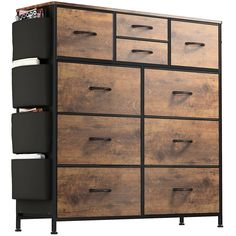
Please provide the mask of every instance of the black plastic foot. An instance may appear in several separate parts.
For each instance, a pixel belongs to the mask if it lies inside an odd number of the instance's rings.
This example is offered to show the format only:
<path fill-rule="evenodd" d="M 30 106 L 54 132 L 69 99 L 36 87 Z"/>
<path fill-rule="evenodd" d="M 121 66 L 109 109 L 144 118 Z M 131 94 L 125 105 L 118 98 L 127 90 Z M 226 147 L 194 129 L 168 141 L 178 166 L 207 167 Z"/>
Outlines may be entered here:
<path fill-rule="evenodd" d="M 184 222 L 184 217 L 181 217 L 179 218 L 180 222 L 179 220 L 179 225 L 185 225 Z"/>
<path fill-rule="evenodd" d="M 16 225 L 15 232 L 21 232 L 21 219 L 19 214 L 17 212 L 16 217 Z"/>
<path fill-rule="evenodd" d="M 57 223 L 56 219 L 52 218 L 52 223 L 51 234 L 58 234 L 57 231 Z"/>
<path fill-rule="evenodd" d="M 222 214 L 218 216 L 218 226 L 216 227 L 222 228 L 223 226 L 223 221 Z"/>

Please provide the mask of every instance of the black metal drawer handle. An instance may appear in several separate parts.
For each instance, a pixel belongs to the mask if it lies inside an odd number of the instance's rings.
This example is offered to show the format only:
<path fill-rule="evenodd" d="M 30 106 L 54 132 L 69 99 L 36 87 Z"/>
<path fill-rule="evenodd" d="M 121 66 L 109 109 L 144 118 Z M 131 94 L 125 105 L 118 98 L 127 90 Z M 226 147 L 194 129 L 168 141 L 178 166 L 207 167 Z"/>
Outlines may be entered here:
<path fill-rule="evenodd" d="M 112 140 L 110 137 L 89 137 L 89 141 L 104 141 L 108 142 Z"/>
<path fill-rule="evenodd" d="M 94 91 L 94 90 L 101 91 L 109 91 L 113 90 L 109 87 L 99 87 L 95 86 L 91 86 L 90 85 L 89 90 Z"/>
<path fill-rule="evenodd" d="M 177 139 L 173 139 L 172 142 L 175 143 L 191 143 L 194 141 L 192 140 Z"/>
<path fill-rule="evenodd" d="M 189 192 L 193 191 L 193 188 L 174 188 L 172 189 L 174 192 L 179 191 L 189 191 Z"/>
<path fill-rule="evenodd" d="M 130 26 L 133 28 L 145 28 L 149 30 L 152 30 L 153 28 L 153 26 L 145 25 L 134 24 Z"/>
<path fill-rule="evenodd" d="M 72 32 L 76 35 L 86 35 L 91 36 L 95 36 L 98 34 L 96 32 L 88 31 L 80 31 L 76 30 Z"/>
<path fill-rule="evenodd" d="M 193 93 L 189 91 L 172 91 L 172 94 L 175 95 L 187 95 L 191 96 Z"/>
<path fill-rule="evenodd" d="M 132 53 L 142 53 L 153 54 L 153 51 L 149 50 L 135 49 L 131 50 Z"/>
<path fill-rule="evenodd" d="M 92 193 L 100 192 L 107 193 L 112 192 L 112 189 L 89 189 L 89 192 Z"/>
<path fill-rule="evenodd" d="M 205 45 L 205 43 L 197 42 L 185 42 L 186 47 L 187 46 L 190 45 L 194 45 L 202 47 L 206 46 Z"/>

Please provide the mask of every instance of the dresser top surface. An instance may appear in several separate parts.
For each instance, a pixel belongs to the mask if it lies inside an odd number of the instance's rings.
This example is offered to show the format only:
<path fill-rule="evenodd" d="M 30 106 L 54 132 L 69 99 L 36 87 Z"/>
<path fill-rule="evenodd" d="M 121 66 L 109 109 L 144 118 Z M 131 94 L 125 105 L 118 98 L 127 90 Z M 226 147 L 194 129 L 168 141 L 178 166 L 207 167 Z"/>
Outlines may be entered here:
<path fill-rule="evenodd" d="M 167 18 L 178 19 L 202 22 L 219 24 L 223 23 L 221 21 L 205 19 L 197 18 L 186 17 L 180 16 L 175 16 L 171 15 L 161 14 L 146 12 L 135 11 L 131 10 L 119 9 L 102 7 L 98 6 L 84 5 L 80 4 L 70 3 L 55 1 L 50 1 L 52 2 L 41 3 L 43 4 L 38 4 L 20 8 L 16 10 L 25 9 L 29 9 L 37 7 L 44 7 L 52 5 L 55 5 L 63 7 L 69 7 L 93 9 L 98 10 L 115 12 L 122 13 L 130 14 L 134 14 L 146 16 L 162 17 Z"/>

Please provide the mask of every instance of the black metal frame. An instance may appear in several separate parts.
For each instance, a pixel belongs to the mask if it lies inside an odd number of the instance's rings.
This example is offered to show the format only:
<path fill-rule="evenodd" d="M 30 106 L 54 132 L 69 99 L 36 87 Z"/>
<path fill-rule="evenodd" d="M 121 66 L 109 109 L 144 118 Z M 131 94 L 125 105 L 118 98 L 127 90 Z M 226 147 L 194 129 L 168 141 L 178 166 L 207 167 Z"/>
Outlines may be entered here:
<path fill-rule="evenodd" d="M 219 100 L 219 184 L 220 188 L 219 193 L 219 210 L 218 223 L 218 227 L 223 227 L 223 200 L 222 179 L 223 179 L 222 174 L 222 170 L 223 166 L 222 161 L 222 29 L 221 24 L 219 24 L 218 29 L 218 34 L 219 42 L 218 40 L 219 53 L 218 51 L 219 57 Z"/>
<path fill-rule="evenodd" d="M 56 3 L 45 8 L 49 11 L 50 16 L 52 19 L 52 55 L 50 62 L 53 67 L 52 78 L 52 106 L 51 110 L 53 119 L 52 124 L 52 150 L 48 157 L 52 159 L 52 198 L 51 202 L 52 206 L 51 217 L 45 216 L 25 215 L 23 214 L 19 215 L 16 211 L 16 231 L 21 231 L 21 219 L 51 218 L 52 222 L 52 234 L 57 234 L 57 221 L 67 221 L 98 220 L 127 219 L 167 218 L 178 217 L 180 225 L 184 225 L 184 217 L 199 217 L 218 216 L 218 227 L 223 227 L 223 221 L 222 213 L 223 209 L 222 204 L 222 78 L 221 47 L 221 23 L 206 22 L 188 19 L 179 19 L 170 17 L 145 15 L 146 14 L 130 13 L 101 9 L 94 9 L 78 6 L 67 6 Z M 114 168 L 118 167 L 123 168 L 140 168 L 141 174 L 141 214 L 137 216 L 122 216 L 85 217 L 81 217 L 57 218 L 57 167 L 85 167 L 89 168 L 96 167 L 105 167 Z M 141 115 L 100 114 L 67 112 L 57 112 L 57 62 L 77 63 L 93 64 L 113 66 L 135 67 L 140 69 L 141 79 L 141 88 L 140 92 L 141 98 Z M 103 116 L 114 117 L 132 117 L 140 119 L 141 137 L 141 143 L 140 147 L 141 155 L 141 165 L 79 165 L 57 164 L 57 114 L 72 115 Z M 148 68 L 181 71 L 186 71 L 200 73 L 214 73 L 219 74 L 219 118 L 206 118 L 186 117 L 152 116 L 144 115 L 144 68 Z M 219 168 L 219 212 L 212 213 L 173 214 L 144 215 L 144 174 L 145 168 L 156 168 L 154 167 L 163 168 L 167 167 L 172 168 Z M 144 118 L 173 119 L 196 120 L 219 121 L 219 165 L 196 165 L 192 166 L 184 165 L 144 165 Z M 103 12 L 113 14 L 113 60 L 105 60 L 84 58 L 62 57 L 57 55 L 57 7 Z M 117 13 L 132 15 L 143 16 L 155 18 L 163 18 L 168 20 L 168 41 L 164 42 L 168 44 L 168 65 L 161 65 L 145 63 L 128 62 L 116 61 L 116 38 L 124 38 L 116 35 L 116 17 Z M 202 24 L 215 25 L 219 27 L 219 69 L 178 66 L 171 66 L 171 20 L 178 21 L 189 22 Z M 136 40 L 143 40 L 139 38 L 133 38 Z M 15 110 L 19 113 L 19 108 Z"/>

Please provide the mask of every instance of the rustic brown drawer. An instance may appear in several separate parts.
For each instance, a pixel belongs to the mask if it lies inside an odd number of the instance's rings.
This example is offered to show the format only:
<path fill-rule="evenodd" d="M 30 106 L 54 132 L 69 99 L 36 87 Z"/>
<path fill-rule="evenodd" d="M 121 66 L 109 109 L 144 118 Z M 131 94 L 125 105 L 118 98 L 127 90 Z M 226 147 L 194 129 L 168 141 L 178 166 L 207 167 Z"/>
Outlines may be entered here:
<path fill-rule="evenodd" d="M 121 39 L 117 39 L 117 60 L 120 61 L 126 61 L 135 62 L 146 63 L 163 64 L 167 64 L 168 60 L 167 59 L 167 43 L 152 42 Z"/>
<path fill-rule="evenodd" d="M 140 114 L 140 69 L 136 68 L 105 66 L 68 63 L 59 63 L 58 70 L 58 111 L 65 112 L 103 113 L 118 114 Z"/>
<path fill-rule="evenodd" d="M 183 168 L 145 168 L 145 215 L 154 214 L 170 214 L 193 213 L 219 213 L 219 176 L 217 168 Z"/>
<path fill-rule="evenodd" d="M 117 36 L 134 37 L 150 39 L 165 40 L 167 40 L 167 19 L 156 18 L 150 17 L 146 17 L 134 15 L 121 14 L 117 14 Z"/>
<path fill-rule="evenodd" d="M 173 116 L 187 117 L 208 118 L 218 118 L 219 114 L 218 107 L 218 74 L 208 74 L 200 73 L 184 72 L 161 70 L 147 70 L 145 72 L 145 114 L 148 115 Z"/>
<path fill-rule="evenodd" d="M 219 135 L 218 131 L 219 125 L 217 121 L 205 121 L 183 120 L 155 119 L 145 119 L 145 164 L 172 165 L 219 165 Z"/>
<path fill-rule="evenodd" d="M 112 60 L 112 51 L 113 46 L 112 39 L 113 31 L 112 18 L 112 14 L 108 13 L 104 13 L 93 11 L 78 10 L 72 9 L 58 8 L 57 13 L 57 52 L 59 56 L 67 56 L 74 57 L 91 58 Z"/>
<path fill-rule="evenodd" d="M 113 169 L 105 168 L 58 168 L 58 198 L 57 211 L 58 217 L 78 217 L 113 216 L 140 215 L 140 168 L 111 168 Z"/>
<path fill-rule="evenodd" d="M 140 119 L 136 118 L 123 118 L 101 117 L 82 116 L 62 115 L 58 115 L 58 163 L 67 164 L 140 164 Z"/>
<path fill-rule="evenodd" d="M 188 66 L 195 67 L 218 68 L 219 64 L 218 51 L 218 30 L 219 30 L 217 25 L 212 25 L 192 23 L 177 21 L 171 21 L 171 65 Z"/>

